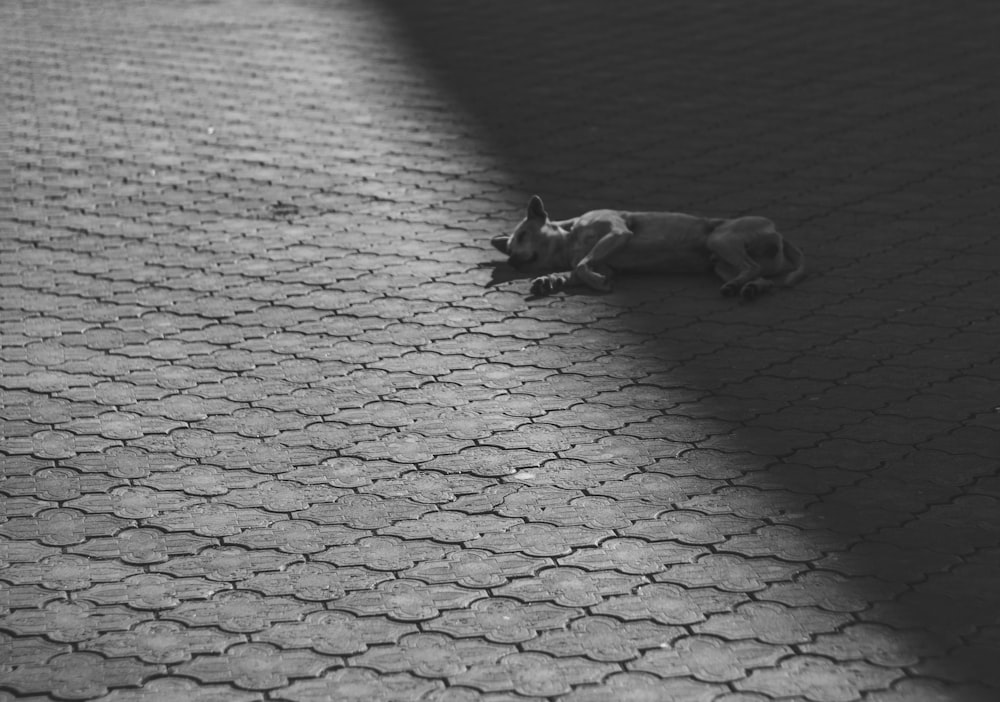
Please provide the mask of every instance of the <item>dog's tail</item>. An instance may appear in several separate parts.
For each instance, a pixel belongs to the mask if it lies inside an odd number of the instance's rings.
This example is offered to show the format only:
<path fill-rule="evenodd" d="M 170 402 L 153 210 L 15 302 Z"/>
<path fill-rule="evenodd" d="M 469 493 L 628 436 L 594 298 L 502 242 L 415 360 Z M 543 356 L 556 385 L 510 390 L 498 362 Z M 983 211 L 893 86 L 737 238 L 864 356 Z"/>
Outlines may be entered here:
<path fill-rule="evenodd" d="M 798 247 L 786 240 L 782 241 L 782 253 L 787 263 L 793 268 L 776 280 L 777 284 L 783 287 L 790 287 L 801 281 L 806 275 L 805 258 L 803 252 Z"/>

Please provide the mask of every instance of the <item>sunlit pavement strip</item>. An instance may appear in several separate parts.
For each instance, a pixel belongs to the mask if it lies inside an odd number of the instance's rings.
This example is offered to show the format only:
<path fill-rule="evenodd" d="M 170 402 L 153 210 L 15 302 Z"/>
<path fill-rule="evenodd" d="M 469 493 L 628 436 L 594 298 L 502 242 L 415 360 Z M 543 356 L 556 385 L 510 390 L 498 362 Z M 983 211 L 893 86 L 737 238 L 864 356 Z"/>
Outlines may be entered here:
<path fill-rule="evenodd" d="M 4 522 L 0 522 L 0 700 L 490 700 L 800 702 L 995 700 L 1000 692 L 1000 633 L 996 398 L 996 298 L 998 251 L 978 229 L 941 276 L 926 263 L 947 241 L 928 233 L 879 286 L 866 281 L 843 255 L 836 273 L 748 310 L 716 296 L 709 282 L 634 283 L 627 294 L 526 299 L 523 279 L 493 285 L 489 236 L 511 225 L 525 194 L 472 124 L 401 49 L 391 22 L 369 3 L 333 2 L 5 2 L 0 7 L 4 118 L 14 169 L 13 210 L 0 239 Z"/>

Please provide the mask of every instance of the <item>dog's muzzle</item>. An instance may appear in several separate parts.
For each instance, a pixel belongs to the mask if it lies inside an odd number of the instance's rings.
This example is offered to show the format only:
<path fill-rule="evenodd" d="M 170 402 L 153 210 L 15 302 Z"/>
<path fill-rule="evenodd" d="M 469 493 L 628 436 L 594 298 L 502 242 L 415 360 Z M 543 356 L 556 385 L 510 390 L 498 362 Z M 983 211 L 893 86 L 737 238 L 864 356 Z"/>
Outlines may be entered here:
<path fill-rule="evenodd" d="M 500 235 L 492 238 L 491 243 L 493 247 L 502 253 L 509 254 L 509 247 L 510 235 Z"/>

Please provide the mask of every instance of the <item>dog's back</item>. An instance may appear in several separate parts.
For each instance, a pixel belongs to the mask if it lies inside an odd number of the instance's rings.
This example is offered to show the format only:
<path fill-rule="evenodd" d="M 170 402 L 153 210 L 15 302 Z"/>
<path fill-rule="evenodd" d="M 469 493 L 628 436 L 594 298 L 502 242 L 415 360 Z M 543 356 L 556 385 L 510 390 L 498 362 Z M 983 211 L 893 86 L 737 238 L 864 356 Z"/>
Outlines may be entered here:
<path fill-rule="evenodd" d="M 706 243 L 709 233 L 724 220 L 704 218 L 681 213 L 667 212 L 626 212 L 621 213 L 632 235 L 626 246 L 611 256 L 608 262 L 612 269 L 625 271 L 675 273 L 703 273 L 712 269 L 712 257 Z"/>

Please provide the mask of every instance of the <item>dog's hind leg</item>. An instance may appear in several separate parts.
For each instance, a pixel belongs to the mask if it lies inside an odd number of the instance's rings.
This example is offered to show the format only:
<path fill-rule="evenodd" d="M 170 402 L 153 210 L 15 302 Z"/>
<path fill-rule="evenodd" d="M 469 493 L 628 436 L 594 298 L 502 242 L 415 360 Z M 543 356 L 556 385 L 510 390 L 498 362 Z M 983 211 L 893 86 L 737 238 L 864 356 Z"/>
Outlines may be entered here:
<path fill-rule="evenodd" d="M 783 240 L 782 245 L 783 256 L 786 267 L 791 265 L 791 268 L 783 272 L 783 274 L 776 278 L 776 284 L 785 287 L 790 287 L 803 279 L 806 275 L 806 268 L 804 254 L 798 247 L 786 240 Z"/>
<path fill-rule="evenodd" d="M 746 299 L 753 299 L 773 286 L 774 282 L 764 277 L 774 275 L 783 265 L 782 238 L 770 220 L 757 217 L 744 217 L 724 224 L 711 233 L 707 242 L 708 247 L 717 260 L 716 271 L 724 281 L 721 291 L 723 295 L 739 294 Z"/>
<path fill-rule="evenodd" d="M 725 260 L 721 259 L 715 263 L 715 273 L 725 283 L 722 289 L 723 295 L 733 295 L 738 292 L 744 299 L 751 300 L 774 287 L 773 281 L 762 276 L 750 280 L 741 284 L 733 282 L 739 279 L 741 268 Z"/>
<path fill-rule="evenodd" d="M 762 267 L 747 254 L 742 241 L 713 242 L 710 246 L 711 251 L 718 259 L 715 268 L 717 274 L 724 281 L 724 285 L 720 289 L 723 295 L 729 296 L 742 293 L 743 288 L 752 281 L 756 283 L 761 277 Z"/>

